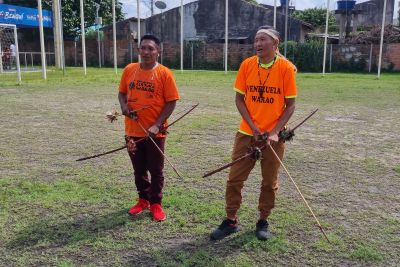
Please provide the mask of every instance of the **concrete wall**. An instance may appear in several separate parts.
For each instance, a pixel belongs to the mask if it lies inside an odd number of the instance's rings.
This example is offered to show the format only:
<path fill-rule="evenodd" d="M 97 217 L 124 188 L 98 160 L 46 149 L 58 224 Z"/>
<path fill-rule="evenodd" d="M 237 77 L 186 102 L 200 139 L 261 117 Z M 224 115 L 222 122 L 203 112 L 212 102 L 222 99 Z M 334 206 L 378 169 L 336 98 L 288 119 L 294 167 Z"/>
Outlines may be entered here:
<path fill-rule="evenodd" d="M 363 3 L 356 4 L 355 9 L 358 10 L 362 10 L 361 14 L 358 15 L 357 20 L 357 25 L 371 26 L 378 25 L 382 25 L 382 16 L 384 1 L 382 0 L 371 0 Z M 385 17 L 386 24 L 393 24 L 393 16 L 395 11 L 394 8 L 395 4 L 395 0 L 387 0 L 386 15 L 386 19 Z"/>
<path fill-rule="evenodd" d="M 395 43 L 397 44 L 387 44 L 386 47 L 386 55 L 389 61 L 394 64 L 394 70 L 400 70 L 400 43 Z"/>
<path fill-rule="evenodd" d="M 352 71 L 351 68 L 355 71 L 368 71 L 371 52 L 371 45 L 333 45 L 332 54 L 332 60 L 337 66 L 337 71 Z M 218 67 L 222 71 L 223 57 L 223 50 L 224 44 L 218 43 L 203 43 L 194 47 L 193 51 L 194 69 L 200 69 L 211 66 Z M 228 59 L 229 69 L 237 70 L 240 64 L 244 59 L 254 55 L 253 44 L 229 44 L 228 48 L 229 50 Z M 400 71 L 400 42 L 393 44 L 384 44 L 383 48 L 382 65 L 382 69 L 387 70 Z M 164 46 L 164 60 L 174 67 L 179 66 L 179 44 L 170 43 Z M 379 45 L 373 45 L 372 50 L 371 71 L 377 70 L 379 54 Z M 189 43 L 185 47 L 184 61 L 186 70 L 191 68 L 191 48 Z M 329 66 L 330 48 L 328 45 L 328 56 L 327 63 Z M 322 57 L 321 64 L 322 66 Z"/>
<path fill-rule="evenodd" d="M 368 72 L 370 64 L 372 70 L 376 69 L 378 65 L 379 55 L 379 45 L 373 44 L 375 45 L 333 45 L 333 61 L 338 63 L 345 64 L 349 64 L 350 62 L 353 64 L 358 64 L 365 63 L 364 70 Z M 383 44 L 382 63 L 382 69 L 389 70 L 400 71 L 400 43 L 394 43 L 390 44 Z"/>
<path fill-rule="evenodd" d="M 117 54 L 117 62 L 118 66 L 123 66 L 132 61 L 137 59 L 137 26 L 138 26 L 136 18 L 133 18 L 121 21 L 116 24 Z M 113 36 L 112 25 L 103 28 L 104 38 L 102 46 L 103 64 L 110 66 L 113 66 L 114 63 L 113 58 Z M 95 52 L 98 58 L 97 43 L 94 39 L 93 41 L 88 41 L 94 43 L 93 47 L 88 48 L 86 53 L 90 53 Z M 146 25 L 145 20 L 141 19 L 140 27 L 141 35 L 142 37 L 146 32 Z M 132 33 L 136 33 L 136 40 L 133 39 Z M 93 48 L 96 51 L 92 51 Z M 95 61 L 98 62 L 98 59 Z"/>
<path fill-rule="evenodd" d="M 249 37 L 249 41 L 252 42 L 257 28 L 263 25 L 273 25 L 273 10 L 272 10 L 256 5 L 240 0 L 229 0 L 229 11 L 228 15 L 229 19 L 229 37 Z M 195 18 L 196 28 L 199 35 L 207 36 L 208 41 L 224 39 L 225 29 L 225 0 L 200 0 L 198 3 L 199 6 L 196 13 L 194 14 Z M 304 37 L 302 30 L 303 26 L 299 20 L 289 17 L 289 22 L 288 39 L 298 41 L 302 40 Z M 277 13 L 277 29 L 281 34 L 282 40 L 284 36 L 285 15 Z"/>
<path fill-rule="evenodd" d="M 223 42 L 225 34 L 225 0 L 201 0 L 184 5 L 184 40 L 202 39 L 211 42 Z M 239 37 L 247 37 L 249 42 L 252 42 L 256 31 L 259 26 L 266 25 L 273 25 L 273 11 L 269 9 L 251 4 L 241 0 L 229 0 L 229 37 L 235 39 Z M 160 37 L 166 42 L 180 42 L 180 7 L 169 10 L 162 14 L 158 14 L 146 20 L 146 31 Z M 288 40 L 302 41 L 308 28 L 302 24 L 299 20 L 293 18 L 289 18 L 289 31 Z M 285 19 L 283 14 L 277 13 L 277 28 L 281 33 L 283 38 Z"/>
<path fill-rule="evenodd" d="M 222 70 L 223 66 L 223 61 L 224 52 L 223 54 L 224 44 L 220 43 L 206 43 L 189 43 L 185 45 L 184 56 L 184 65 L 185 69 L 192 69 L 192 56 L 193 58 L 193 69 L 218 69 Z M 240 64 L 244 59 L 253 55 L 254 51 L 252 44 L 229 44 L 228 47 L 229 51 L 228 58 L 229 69 L 237 70 Z M 167 65 L 177 68 L 180 66 L 180 59 L 179 55 L 180 47 L 178 43 L 166 43 L 164 46 L 164 60 Z"/>
<path fill-rule="evenodd" d="M 146 27 L 146 32 L 151 33 L 157 36 L 166 42 L 171 42 L 180 43 L 180 22 L 181 18 L 180 11 L 180 6 L 179 8 L 175 8 L 161 14 L 154 15 L 154 16 L 147 19 L 145 23 Z M 198 2 L 195 2 L 184 5 L 184 39 L 194 39 L 197 35 L 194 18 L 193 15 L 196 11 L 198 7 Z"/>
<path fill-rule="evenodd" d="M 137 52 L 133 43 L 126 39 L 124 40 L 117 40 L 117 63 L 119 67 L 123 67 L 131 62 L 137 62 Z M 81 42 L 79 41 L 75 43 L 74 41 L 65 41 L 65 59 L 67 66 L 82 66 L 82 49 Z M 86 40 L 85 44 L 86 46 L 86 60 L 88 66 L 99 66 L 98 47 L 97 40 Z M 113 66 L 114 62 L 113 57 L 114 56 L 113 49 L 113 44 L 112 40 L 106 40 L 101 42 L 101 53 L 102 65 L 109 66 Z"/>
<path fill-rule="evenodd" d="M 332 54 L 333 63 L 340 67 L 338 68 L 333 67 L 333 71 L 339 70 L 346 70 L 340 66 L 345 66 L 357 68 L 357 71 L 368 71 L 371 48 L 371 45 L 333 45 Z M 223 43 L 213 43 L 195 42 L 193 45 L 193 53 L 194 69 L 216 69 L 223 70 Z M 231 43 L 228 47 L 229 51 L 228 66 L 230 70 L 237 70 L 241 62 L 246 58 L 254 55 L 253 44 L 243 44 Z M 383 48 L 382 69 L 389 70 L 400 71 L 400 43 L 394 43 L 392 44 L 384 44 Z M 174 68 L 179 68 L 180 64 L 180 43 L 164 43 L 164 47 L 163 58 L 165 65 Z M 118 40 L 117 45 L 118 67 L 124 67 L 128 62 L 137 62 L 137 53 L 134 49 L 132 56 L 130 53 L 129 41 L 125 40 Z M 75 47 L 74 41 L 65 41 L 65 52 L 66 62 L 68 66 L 75 66 L 75 52 L 76 54 L 76 65 L 81 67 L 82 63 L 81 43 L 77 42 Z M 93 40 L 86 41 L 87 51 L 87 59 L 88 65 L 98 66 L 97 42 Z M 104 42 L 104 63 L 108 66 L 113 66 L 113 51 L 112 42 Z M 191 64 L 192 52 L 191 43 L 185 43 L 184 56 L 184 65 L 185 69 L 191 69 Z M 376 70 L 378 64 L 379 50 L 379 45 L 373 45 L 371 67 L 372 71 Z M 329 66 L 330 48 L 328 45 L 327 66 Z"/>
<path fill-rule="evenodd" d="M 116 23 L 116 39 L 118 40 L 127 39 L 131 39 L 131 33 L 137 33 L 138 30 L 137 27 L 138 26 L 136 18 L 131 18 Z M 109 25 L 102 28 L 103 33 L 104 31 L 104 36 L 105 40 L 113 40 L 113 29 L 112 25 Z M 140 26 L 141 36 L 142 36 L 146 33 L 146 29 L 145 20 L 141 18 L 141 28 Z"/>

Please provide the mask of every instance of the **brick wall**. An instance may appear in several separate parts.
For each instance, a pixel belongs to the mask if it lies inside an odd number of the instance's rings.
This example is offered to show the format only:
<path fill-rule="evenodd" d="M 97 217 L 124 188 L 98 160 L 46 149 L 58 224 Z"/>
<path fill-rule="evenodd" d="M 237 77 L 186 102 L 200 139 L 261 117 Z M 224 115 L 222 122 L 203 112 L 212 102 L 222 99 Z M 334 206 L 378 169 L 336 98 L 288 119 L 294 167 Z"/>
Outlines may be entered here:
<path fill-rule="evenodd" d="M 400 70 L 400 43 L 397 43 L 393 44 L 389 44 L 385 47 L 387 47 L 386 56 L 390 62 L 394 64 L 394 70 Z"/>
<path fill-rule="evenodd" d="M 117 40 L 116 44 L 117 48 L 117 63 L 119 67 L 123 67 L 127 64 L 132 61 L 137 61 L 137 52 L 135 46 L 129 40 Z M 65 54 L 66 64 L 70 66 L 82 66 L 82 45 L 80 41 L 76 42 L 72 41 L 65 41 L 64 46 L 65 50 Z M 98 45 L 97 40 L 85 40 L 86 50 L 86 61 L 88 66 L 98 66 L 99 62 L 98 49 Z M 113 42 L 109 40 L 101 41 L 101 51 L 102 65 L 109 66 L 113 66 L 114 63 Z"/>
<path fill-rule="evenodd" d="M 208 68 L 215 69 L 223 69 L 223 65 L 224 43 L 218 43 L 206 44 L 204 43 L 193 43 L 193 69 L 204 69 Z M 370 45 L 333 45 L 332 61 L 341 64 L 364 62 L 363 70 L 368 71 L 369 67 L 370 49 Z M 250 56 L 254 55 L 253 44 L 243 44 L 231 43 L 228 47 L 228 69 L 236 70 L 244 59 Z M 400 43 L 393 44 L 384 44 L 382 62 L 382 69 L 400 71 Z M 131 62 L 131 57 L 133 62 L 137 61 L 137 52 L 135 46 L 129 40 L 117 40 L 117 46 L 118 66 L 122 67 Z M 179 68 L 180 64 L 180 43 L 164 43 L 163 61 L 165 65 L 174 68 Z M 67 65 L 71 66 L 75 66 L 75 52 L 76 54 L 76 62 L 78 66 L 82 65 L 81 42 L 76 42 L 76 51 L 74 41 L 65 41 L 65 56 Z M 98 49 L 96 40 L 86 40 L 87 66 L 98 66 Z M 104 60 L 103 65 L 109 66 L 113 66 L 113 46 L 111 41 L 103 41 L 103 55 Z M 191 69 L 191 65 L 192 51 L 191 44 L 185 44 L 184 55 L 184 69 Z M 379 45 L 372 45 L 372 60 L 371 65 L 372 69 L 376 69 L 378 64 L 379 50 Z M 330 47 L 328 46 L 327 57 L 329 63 L 330 51 Z"/>
<path fill-rule="evenodd" d="M 368 71 L 371 63 L 371 69 L 377 69 L 379 61 L 379 54 L 380 46 L 376 44 L 372 45 L 352 45 L 333 45 L 333 62 L 336 62 L 338 64 L 352 64 L 361 66 L 364 61 L 364 70 Z M 384 44 L 382 50 L 382 69 L 387 70 L 391 70 L 400 71 L 400 43 L 394 43 L 392 44 Z M 329 49 L 328 51 L 328 57 L 329 55 Z"/>
<path fill-rule="evenodd" d="M 185 44 L 184 55 L 184 67 L 188 69 L 192 67 L 191 63 L 193 55 L 193 69 L 211 68 L 222 69 L 224 58 L 224 44 L 216 43 L 209 44 L 201 43 Z M 228 47 L 228 68 L 235 70 L 239 67 L 240 63 L 246 58 L 253 55 L 253 45 L 249 44 L 230 44 Z M 180 45 L 176 43 L 164 43 L 164 49 L 163 58 L 166 65 L 170 64 L 174 67 L 180 66 Z"/>

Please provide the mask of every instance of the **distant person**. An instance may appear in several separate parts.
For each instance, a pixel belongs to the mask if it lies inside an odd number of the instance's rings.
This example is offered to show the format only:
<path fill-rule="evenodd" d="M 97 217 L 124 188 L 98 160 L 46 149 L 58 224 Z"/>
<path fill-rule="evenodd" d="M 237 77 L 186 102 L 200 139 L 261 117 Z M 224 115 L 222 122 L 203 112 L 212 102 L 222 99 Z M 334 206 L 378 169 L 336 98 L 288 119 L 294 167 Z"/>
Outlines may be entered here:
<path fill-rule="evenodd" d="M 1 71 L 3 70 L 5 66 L 4 67 L 5 61 L 5 55 L 2 49 L 0 49 L 0 65 Z"/>
<path fill-rule="evenodd" d="M 242 117 L 239 129 L 236 134 L 232 156 L 233 161 L 247 153 L 249 147 L 255 144 L 270 144 L 282 160 L 284 153 L 284 143 L 277 137 L 292 115 L 295 109 L 295 100 L 297 93 L 295 77 L 296 69 L 292 63 L 279 54 L 278 48 L 279 42 L 279 33 L 272 27 L 264 26 L 257 31 L 254 42 L 255 56 L 248 58 L 242 62 L 236 78 L 234 89 L 236 93 L 235 104 Z M 211 240 L 219 240 L 239 230 L 237 213 L 242 202 L 242 189 L 251 171 L 255 167 L 256 159 L 247 158 L 231 166 L 226 187 L 225 201 L 226 217 L 218 228 L 211 233 Z M 259 214 L 255 233 L 258 240 L 267 240 L 270 236 L 267 219 L 275 205 L 275 199 L 278 188 L 278 171 L 280 164 L 268 145 L 262 152 L 260 164 L 262 178 L 258 206 Z"/>
<path fill-rule="evenodd" d="M 10 69 L 12 69 L 16 61 L 16 47 L 12 42 L 10 45 Z"/>
<path fill-rule="evenodd" d="M 160 51 L 160 42 L 158 38 L 153 35 L 144 35 L 141 39 L 138 51 L 142 61 L 141 63 L 134 63 L 128 64 L 125 68 L 120 81 L 118 97 L 123 116 L 125 114 L 125 132 L 129 155 L 133 166 L 134 172 L 135 182 L 139 197 L 138 202 L 128 210 L 129 215 L 136 215 L 149 208 L 155 221 L 162 221 L 166 219 L 166 215 L 162 208 L 162 201 L 164 181 L 164 158 L 159 149 L 164 152 L 166 134 L 163 128 L 166 127 L 166 120 L 172 113 L 176 106 L 176 102 L 179 98 L 178 90 L 172 72 L 166 67 L 157 62 Z M 144 141 L 137 141 L 151 135 L 157 145 L 154 144 L 150 138 L 145 138 Z"/>
<path fill-rule="evenodd" d="M 3 67 L 5 70 L 10 69 L 10 57 L 11 53 L 9 47 L 5 47 L 2 53 L 2 61 Z"/>

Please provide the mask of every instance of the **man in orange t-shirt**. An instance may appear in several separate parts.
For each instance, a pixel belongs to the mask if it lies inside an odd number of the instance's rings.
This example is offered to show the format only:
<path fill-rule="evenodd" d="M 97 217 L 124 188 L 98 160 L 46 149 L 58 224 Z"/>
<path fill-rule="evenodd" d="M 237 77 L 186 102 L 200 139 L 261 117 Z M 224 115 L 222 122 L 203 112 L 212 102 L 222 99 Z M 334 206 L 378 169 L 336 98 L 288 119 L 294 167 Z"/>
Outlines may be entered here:
<path fill-rule="evenodd" d="M 122 112 L 125 117 L 125 133 L 128 147 L 128 151 L 134 170 L 135 182 L 139 196 L 138 202 L 128 210 L 128 214 L 133 215 L 140 214 L 142 211 L 150 208 L 154 220 L 158 221 L 162 221 L 166 219 L 166 215 L 162 208 L 162 191 L 164 184 L 164 176 L 163 172 L 164 164 L 164 157 L 160 151 L 164 152 L 165 141 L 166 136 L 162 129 L 166 127 L 166 121 L 173 111 L 179 98 L 178 90 L 172 72 L 166 67 L 156 62 L 160 52 L 160 42 L 158 38 L 152 35 L 144 35 L 141 40 L 139 49 L 138 49 L 142 62 L 140 63 L 132 63 L 126 66 L 122 75 L 120 83 L 118 96 Z M 151 135 L 156 144 L 146 137 Z M 148 173 L 150 173 L 151 179 L 149 177 Z"/>
<path fill-rule="evenodd" d="M 279 40 L 279 33 L 271 27 L 265 26 L 259 29 L 255 37 L 254 47 L 257 55 L 243 61 L 238 72 L 235 84 L 236 98 L 235 102 L 242 119 L 235 141 L 231 160 L 235 160 L 247 153 L 249 147 L 258 142 L 271 144 L 273 148 L 282 160 L 284 152 L 284 143 L 280 141 L 278 136 L 294 112 L 297 93 L 295 77 L 296 69 L 294 65 L 280 54 L 278 50 Z M 226 188 L 226 218 L 218 228 L 211 233 L 211 240 L 218 240 L 238 231 L 237 211 L 239 210 L 242 199 L 241 193 L 244 183 L 257 161 L 249 157 L 231 166 Z M 275 204 L 275 199 L 278 186 L 278 171 L 280 164 L 268 146 L 262 152 L 261 163 L 262 180 L 258 206 L 259 217 L 256 227 L 256 235 L 258 239 L 263 240 L 270 238 L 267 219 Z M 264 141 L 264 136 L 268 137 Z"/>

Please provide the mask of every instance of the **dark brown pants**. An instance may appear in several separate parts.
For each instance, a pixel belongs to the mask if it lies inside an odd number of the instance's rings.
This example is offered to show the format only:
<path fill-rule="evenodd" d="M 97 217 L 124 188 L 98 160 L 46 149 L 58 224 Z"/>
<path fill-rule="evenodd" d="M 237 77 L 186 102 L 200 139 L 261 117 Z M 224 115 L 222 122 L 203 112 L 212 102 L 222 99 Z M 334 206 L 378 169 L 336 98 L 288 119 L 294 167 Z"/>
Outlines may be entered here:
<path fill-rule="evenodd" d="M 278 172 L 280 164 L 271 150 L 269 146 L 262 151 L 262 158 L 260 163 L 262 176 L 261 191 L 259 198 L 259 203 L 258 208 L 260 212 L 260 218 L 265 219 L 271 214 L 271 210 L 274 208 L 276 195 L 278 188 Z M 242 190 L 244 183 L 247 179 L 256 162 L 255 159 L 247 158 L 231 166 L 226 187 L 226 212 L 228 218 L 235 218 L 238 210 L 239 210 L 242 200 Z M 248 147 L 252 144 L 253 137 L 238 132 L 236 135 L 234 145 L 232 156 L 232 161 L 244 155 L 248 152 Z M 284 145 L 283 141 L 278 143 L 274 143 L 272 146 L 278 155 L 281 160 L 284 154 Z"/>
<path fill-rule="evenodd" d="M 164 184 L 164 176 L 163 172 L 164 164 L 164 158 L 151 140 L 147 139 L 136 144 L 137 145 L 137 149 L 134 154 L 128 152 L 134 169 L 135 182 L 139 196 L 139 197 L 150 201 L 151 204 L 157 203 L 161 204 L 163 194 L 162 191 Z M 165 138 L 153 138 L 160 149 L 164 152 Z M 150 172 L 151 180 L 149 178 L 148 174 Z M 136 140 L 141 138 L 135 138 Z"/>

